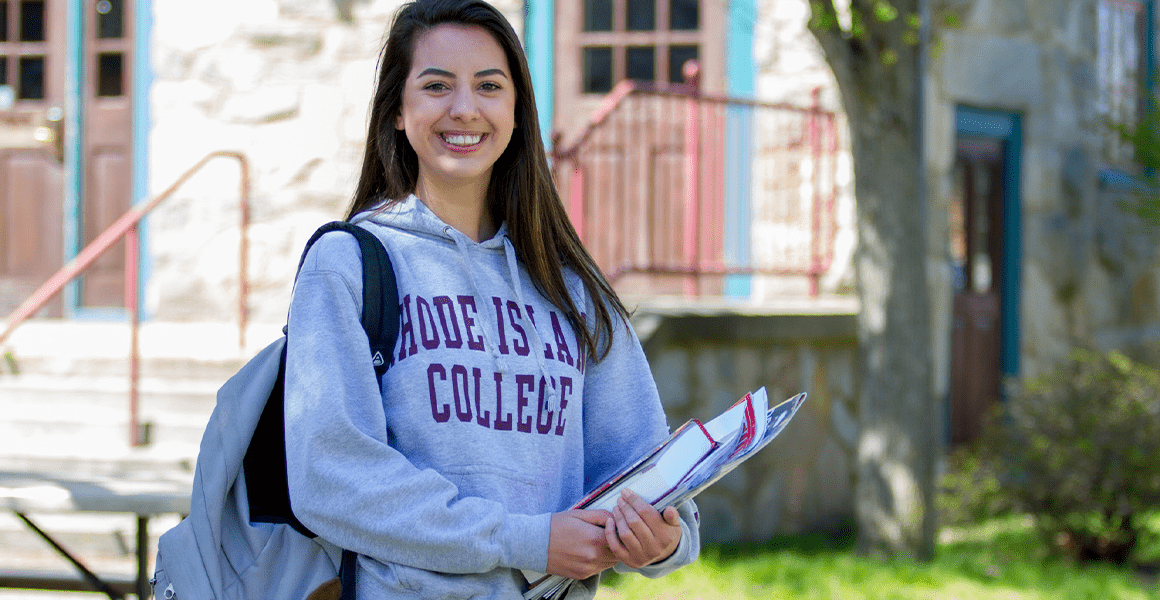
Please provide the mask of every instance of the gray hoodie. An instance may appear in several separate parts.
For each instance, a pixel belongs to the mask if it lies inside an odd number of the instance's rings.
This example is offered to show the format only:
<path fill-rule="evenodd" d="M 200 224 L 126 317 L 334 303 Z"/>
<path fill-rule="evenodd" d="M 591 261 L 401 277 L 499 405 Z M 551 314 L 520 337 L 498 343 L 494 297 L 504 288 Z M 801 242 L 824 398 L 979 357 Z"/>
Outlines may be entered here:
<path fill-rule="evenodd" d="M 291 502 L 297 517 L 327 542 L 359 553 L 359 598 L 518 598 L 525 583 L 520 571 L 546 571 L 551 513 L 567 509 L 587 491 L 663 440 L 669 430 L 646 359 L 633 330 L 618 320 L 609 355 L 598 363 L 587 357 L 563 313 L 538 293 L 501 226 L 495 237 L 478 244 L 444 223 L 413 195 L 384 213 L 354 219 L 382 240 L 394 264 L 400 299 L 400 333 L 379 393 L 361 323 L 361 272 L 357 242 L 349 235 L 332 233 L 321 238 L 307 256 L 296 285 L 289 318 L 286 393 L 287 456 Z M 672 557 L 639 571 L 656 578 L 696 559 L 700 547 L 695 505 L 681 505 L 682 540 Z M 592 301 L 574 273 L 567 272 L 566 281 L 578 308 L 591 315 Z M 591 598 L 598 577 L 574 587 L 568 598 Z"/>

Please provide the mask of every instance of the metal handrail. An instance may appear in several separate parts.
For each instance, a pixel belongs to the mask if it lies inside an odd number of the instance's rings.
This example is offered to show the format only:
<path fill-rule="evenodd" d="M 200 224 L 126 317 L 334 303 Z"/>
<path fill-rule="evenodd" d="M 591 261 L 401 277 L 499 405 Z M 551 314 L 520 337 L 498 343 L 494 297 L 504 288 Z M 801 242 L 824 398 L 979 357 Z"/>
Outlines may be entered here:
<path fill-rule="evenodd" d="M 126 307 L 129 311 L 132 331 L 130 357 L 130 430 L 131 442 L 135 447 L 143 443 L 137 420 L 139 371 L 139 332 L 140 312 L 138 287 L 139 223 L 146 215 L 171 196 L 186 182 L 214 158 L 231 158 L 238 161 L 240 170 L 240 192 L 239 297 L 238 302 L 239 324 L 239 346 L 245 346 L 245 331 L 248 324 L 248 229 L 250 217 L 249 210 L 249 162 L 245 155 L 236 151 L 216 151 L 208 154 L 186 171 L 164 191 L 147 202 L 131 208 L 113 223 L 35 291 L 9 316 L 6 328 L 0 335 L 0 344 L 8 339 L 14 330 L 43 307 L 122 238 L 126 238 L 125 298 Z"/>
<path fill-rule="evenodd" d="M 617 84 L 602 100 L 580 130 L 566 140 L 560 131 L 553 135 L 551 152 L 555 176 L 570 216 L 582 240 L 590 244 L 588 170 L 583 154 L 591 147 L 603 148 L 598 136 L 616 126 L 614 116 L 634 106 L 628 101 L 635 97 L 664 98 L 673 101 L 672 109 L 684 112 L 683 137 L 673 147 L 683 148 L 683 160 L 678 170 L 683 184 L 680 198 L 669 198 L 665 201 L 678 213 L 676 230 L 683 232 L 682 254 L 660 260 L 615 256 L 602 266 L 614 285 L 624 274 L 641 274 L 684 276 L 684 295 L 693 297 L 701 293 L 698 276 L 761 275 L 805 275 L 808 279 L 811 297 L 820 294 L 820 277 L 830 269 L 834 259 L 832 246 L 824 247 L 821 233 L 832 224 L 838 190 L 836 179 L 823 191 L 820 168 L 814 169 L 808 228 L 811 233 L 806 266 L 786 267 L 756 264 L 729 266 L 703 256 L 704 244 L 720 244 L 720 239 L 701 239 L 704 232 L 723 230 L 720 222 L 701 223 L 704 210 L 715 216 L 723 206 L 723 190 L 706 193 L 704 180 L 721 181 L 723 163 L 705 160 L 703 153 L 712 154 L 720 150 L 702 148 L 711 139 L 703 137 L 705 112 L 735 106 L 798 115 L 802 123 L 801 140 L 815 166 L 822 163 L 823 156 L 837 153 L 836 114 L 821 107 L 819 88 L 813 90 L 811 103 L 807 106 L 762 101 L 701 92 L 697 83 L 698 67 L 686 63 L 686 81 L 682 83 L 624 80 Z M 632 137 L 625 145 L 647 143 Z M 661 192 L 651 189 L 654 196 Z M 631 201 L 622 199 L 621 205 Z"/>
<path fill-rule="evenodd" d="M 645 94 L 661 97 L 684 98 L 693 98 L 708 104 L 724 104 L 781 110 L 807 114 L 823 112 L 816 99 L 821 88 L 815 88 L 812 93 L 815 99 L 813 103 L 809 106 L 780 102 L 770 102 L 747 98 L 701 92 L 695 84 L 658 81 L 630 80 L 626 79 L 619 82 L 602 100 L 582 128 L 565 147 L 562 135 L 557 131 L 552 150 L 553 157 L 557 159 L 574 158 L 592 135 L 605 121 L 614 110 L 630 96 L 634 94 Z"/>

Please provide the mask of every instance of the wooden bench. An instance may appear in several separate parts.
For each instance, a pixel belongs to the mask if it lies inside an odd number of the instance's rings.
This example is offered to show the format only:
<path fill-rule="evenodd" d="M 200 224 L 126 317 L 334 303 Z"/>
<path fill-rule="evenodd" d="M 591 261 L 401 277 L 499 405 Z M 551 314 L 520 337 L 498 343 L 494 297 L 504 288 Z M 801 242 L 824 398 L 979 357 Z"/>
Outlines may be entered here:
<path fill-rule="evenodd" d="M 149 544 L 148 522 L 152 517 L 164 514 L 188 514 L 192 479 L 188 473 L 134 471 L 126 475 L 84 475 L 46 471 L 21 470 L 17 471 L 0 471 L 0 508 L 15 513 L 24 523 L 77 569 L 80 577 L 16 571 L 0 572 L 0 588 L 46 589 L 64 591 L 97 591 L 108 595 L 111 600 L 123 600 L 127 594 L 135 594 L 139 600 L 144 600 L 150 597 Z M 136 545 L 137 573 L 135 580 L 101 578 L 32 520 L 29 514 L 68 513 L 73 512 L 120 513 L 137 515 Z"/>

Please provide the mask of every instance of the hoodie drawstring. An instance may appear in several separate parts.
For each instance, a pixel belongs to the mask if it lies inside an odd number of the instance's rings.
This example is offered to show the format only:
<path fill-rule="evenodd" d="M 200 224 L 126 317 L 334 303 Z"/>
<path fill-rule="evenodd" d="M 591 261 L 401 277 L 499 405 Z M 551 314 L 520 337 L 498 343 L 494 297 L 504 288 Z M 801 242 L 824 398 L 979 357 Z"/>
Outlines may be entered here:
<path fill-rule="evenodd" d="M 540 372 L 547 387 L 547 395 L 546 408 L 554 412 L 560 410 L 560 403 L 555 382 L 548 372 L 544 353 L 538 350 L 545 347 L 536 325 L 527 316 L 523 314 L 526 310 L 526 304 L 523 297 L 522 282 L 519 271 L 516 252 L 509 238 L 505 235 L 503 239 L 506 259 L 517 302 L 521 308 L 521 320 L 525 321 L 532 333 L 534 347 L 536 350 L 532 352 L 536 357 Z"/>
<path fill-rule="evenodd" d="M 492 331 L 498 332 L 500 325 L 488 307 L 488 300 L 482 296 L 476 277 L 477 268 L 470 259 L 468 238 L 449 225 L 440 221 L 413 194 L 406 201 L 395 206 L 379 216 L 389 214 L 397 219 L 408 213 L 413 222 L 435 227 L 418 227 L 430 233 L 438 231 L 453 241 L 479 309 L 477 312 L 482 320 L 481 334 L 487 351 L 491 356 L 497 373 L 510 374 L 510 366 L 498 347 Z M 524 299 L 517 252 L 501 226 L 499 235 L 502 239 L 505 258 L 510 280 L 509 288 L 514 294 L 519 306 L 519 318 L 526 331 L 530 332 L 531 354 L 535 357 L 545 388 L 545 410 L 559 411 L 561 402 L 558 384 L 549 373 L 543 338 L 537 326 L 527 311 L 527 305 Z"/>
<path fill-rule="evenodd" d="M 492 322 L 491 312 L 479 289 L 475 276 L 475 270 L 470 263 L 467 246 L 463 236 L 457 234 L 451 226 L 446 226 L 443 232 L 455 242 L 459 256 L 472 288 L 472 292 L 479 307 L 478 313 L 485 321 L 486 325 L 481 332 L 488 351 L 492 358 L 497 373 L 509 374 L 507 362 L 500 353 L 495 343 L 491 337 L 490 332 L 493 327 L 498 327 L 497 323 Z"/>

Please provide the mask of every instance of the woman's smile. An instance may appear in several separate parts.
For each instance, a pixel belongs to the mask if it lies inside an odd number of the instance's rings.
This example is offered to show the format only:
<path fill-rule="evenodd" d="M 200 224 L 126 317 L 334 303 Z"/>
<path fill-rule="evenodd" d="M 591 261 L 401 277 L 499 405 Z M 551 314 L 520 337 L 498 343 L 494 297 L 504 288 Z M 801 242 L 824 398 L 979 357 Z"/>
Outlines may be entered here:
<path fill-rule="evenodd" d="M 439 135 L 445 143 L 454 151 L 468 152 L 475 150 L 486 136 L 484 133 L 444 133 Z"/>

